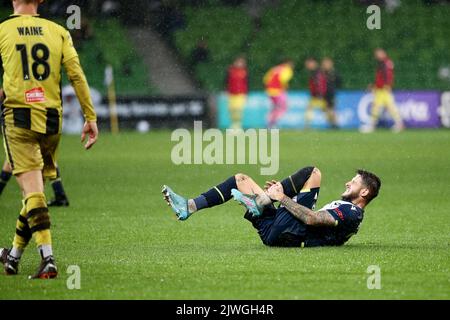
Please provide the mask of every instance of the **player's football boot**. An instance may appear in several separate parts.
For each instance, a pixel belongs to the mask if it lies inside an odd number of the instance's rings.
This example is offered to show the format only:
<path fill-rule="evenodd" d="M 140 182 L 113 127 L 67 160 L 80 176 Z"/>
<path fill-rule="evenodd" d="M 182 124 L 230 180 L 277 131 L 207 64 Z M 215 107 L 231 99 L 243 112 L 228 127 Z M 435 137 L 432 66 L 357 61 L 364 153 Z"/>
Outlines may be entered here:
<path fill-rule="evenodd" d="M 47 258 L 43 259 L 42 260 L 37 271 L 34 275 L 29 276 L 29 279 L 51 279 L 56 278 L 58 273 L 55 261 L 53 257 L 54 256 L 48 256 Z"/>
<path fill-rule="evenodd" d="M 0 260 L 2 263 L 4 267 L 5 273 L 8 275 L 15 275 L 18 273 L 18 269 L 19 259 L 15 258 L 8 254 L 11 251 L 5 248 L 1 248 L 1 255 Z"/>
<path fill-rule="evenodd" d="M 261 216 L 262 212 L 262 208 L 257 205 L 256 200 L 256 195 L 243 194 L 243 193 L 236 189 L 232 189 L 231 192 L 233 199 L 242 205 L 245 206 L 248 210 L 254 217 Z"/>
<path fill-rule="evenodd" d="M 47 204 L 50 207 L 67 207 L 69 206 L 69 202 L 67 198 L 68 197 L 56 197 L 56 198 L 49 200 Z"/>
<path fill-rule="evenodd" d="M 398 133 L 404 130 L 404 125 L 401 123 L 397 123 L 393 125 L 391 129 L 393 133 Z"/>
<path fill-rule="evenodd" d="M 7 260 L 7 257 L 9 250 L 5 248 L 0 248 L 0 253 L 1 251 L 0 258 L 0 262 L 3 264 L 5 264 Z"/>
<path fill-rule="evenodd" d="M 175 213 L 179 220 L 186 220 L 191 214 L 189 213 L 188 206 L 188 200 L 181 196 L 177 194 L 169 187 L 165 185 L 164 185 L 162 189 L 162 192 L 164 196 L 164 198 Z"/>

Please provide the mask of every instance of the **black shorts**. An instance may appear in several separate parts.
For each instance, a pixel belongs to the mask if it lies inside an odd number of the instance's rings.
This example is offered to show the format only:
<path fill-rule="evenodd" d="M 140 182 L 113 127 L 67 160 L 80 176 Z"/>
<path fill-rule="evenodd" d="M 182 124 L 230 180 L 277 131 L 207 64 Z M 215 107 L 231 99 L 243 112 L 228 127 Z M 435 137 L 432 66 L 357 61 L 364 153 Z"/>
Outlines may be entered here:
<path fill-rule="evenodd" d="M 250 221 L 257 230 L 263 243 L 270 246 L 295 247 L 301 247 L 306 234 L 306 225 L 289 213 L 287 209 L 281 206 L 277 208 L 272 205 L 267 207 L 266 207 L 263 213 L 260 217 L 254 217 L 247 211 L 244 216 L 248 220 Z M 296 197 L 297 203 L 310 209 L 314 209 L 319 194 L 320 188 L 314 188 L 307 191 L 300 192 Z"/>

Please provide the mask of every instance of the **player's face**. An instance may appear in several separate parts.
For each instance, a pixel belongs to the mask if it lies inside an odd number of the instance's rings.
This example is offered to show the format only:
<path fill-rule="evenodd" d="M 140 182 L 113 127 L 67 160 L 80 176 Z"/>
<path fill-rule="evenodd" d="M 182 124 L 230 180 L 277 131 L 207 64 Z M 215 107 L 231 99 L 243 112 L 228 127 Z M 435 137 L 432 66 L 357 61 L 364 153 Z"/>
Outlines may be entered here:
<path fill-rule="evenodd" d="M 352 180 L 348 181 L 345 185 L 346 189 L 342 195 L 341 196 L 342 199 L 346 201 L 350 201 L 350 202 L 358 198 L 365 187 L 361 178 L 360 175 L 356 175 Z"/>
<path fill-rule="evenodd" d="M 376 51 L 375 49 L 374 55 L 376 59 L 380 61 L 384 59 L 385 57 L 385 52 L 383 50 L 379 49 L 377 49 Z"/>
<path fill-rule="evenodd" d="M 316 69 L 317 67 L 317 62 L 315 60 L 309 59 L 305 62 L 305 66 L 307 70 L 311 71 Z"/>
<path fill-rule="evenodd" d="M 246 60 L 242 58 L 238 58 L 237 60 L 236 58 L 235 65 L 236 67 L 241 68 L 245 68 L 246 66 Z"/>
<path fill-rule="evenodd" d="M 329 59 L 324 59 L 322 62 L 322 68 L 327 71 L 332 70 L 333 68 L 333 62 Z"/>

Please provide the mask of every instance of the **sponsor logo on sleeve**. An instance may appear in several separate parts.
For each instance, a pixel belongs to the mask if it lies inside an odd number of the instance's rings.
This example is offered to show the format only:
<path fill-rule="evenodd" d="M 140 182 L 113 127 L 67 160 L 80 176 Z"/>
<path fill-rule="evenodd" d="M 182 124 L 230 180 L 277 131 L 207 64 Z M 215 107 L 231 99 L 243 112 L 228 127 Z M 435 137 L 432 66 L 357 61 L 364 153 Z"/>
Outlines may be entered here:
<path fill-rule="evenodd" d="M 335 211 L 339 218 L 343 221 L 344 221 L 344 216 L 341 210 L 337 208 L 333 209 L 333 211 Z"/>

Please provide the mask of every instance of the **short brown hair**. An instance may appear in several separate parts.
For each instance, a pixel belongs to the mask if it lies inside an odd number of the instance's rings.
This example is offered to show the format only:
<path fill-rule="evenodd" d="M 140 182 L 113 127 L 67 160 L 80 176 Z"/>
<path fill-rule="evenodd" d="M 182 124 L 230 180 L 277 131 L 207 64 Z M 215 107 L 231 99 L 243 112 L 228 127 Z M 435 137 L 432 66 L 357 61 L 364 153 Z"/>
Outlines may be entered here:
<path fill-rule="evenodd" d="M 367 204 L 378 195 L 379 191 L 381 187 L 381 182 L 380 178 L 373 173 L 370 172 L 362 169 L 358 169 L 357 172 L 361 177 L 364 185 L 368 188 L 369 192 L 367 196 L 365 198 L 367 202 L 366 204 Z"/>

